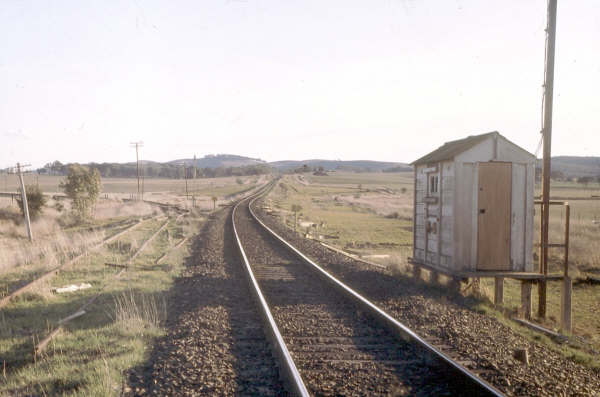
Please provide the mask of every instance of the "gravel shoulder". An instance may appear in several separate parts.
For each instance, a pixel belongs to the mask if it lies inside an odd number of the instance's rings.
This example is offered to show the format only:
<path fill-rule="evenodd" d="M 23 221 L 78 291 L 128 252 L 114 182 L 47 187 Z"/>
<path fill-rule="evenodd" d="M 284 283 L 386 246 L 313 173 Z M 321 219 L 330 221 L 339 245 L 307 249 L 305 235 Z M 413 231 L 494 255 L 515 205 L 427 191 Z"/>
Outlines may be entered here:
<path fill-rule="evenodd" d="M 231 236 L 230 209 L 224 209 L 213 214 L 193 241 L 191 255 L 187 258 L 185 271 L 176 281 L 169 298 L 167 328 L 167 334 L 157 341 L 145 364 L 130 371 L 124 395 L 250 395 L 273 396 L 284 394 L 276 366 L 263 333 L 260 318 L 253 305 Z"/>
<path fill-rule="evenodd" d="M 260 201 L 253 207 L 260 218 L 281 235 L 333 274 L 361 293 L 422 336 L 438 340 L 443 344 L 451 347 L 453 355 L 465 361 L 472 361 L 478 370 L 484 370 L 482 377 L 509 396 L 600 396 L 600 373 L 576 363 L 544 345 L 532 342 L 492 317 L 471 310 L 462 303 L 463 298 L 438 287 L 416 283 L 409 278 L 391 274 L 389 270 L 372 267 L 327 249 L 317 242 L 302 238 L 260 209 Z M 524 348 L 529 351 L 529 367 L 514 358 L 514 350 Z"/>

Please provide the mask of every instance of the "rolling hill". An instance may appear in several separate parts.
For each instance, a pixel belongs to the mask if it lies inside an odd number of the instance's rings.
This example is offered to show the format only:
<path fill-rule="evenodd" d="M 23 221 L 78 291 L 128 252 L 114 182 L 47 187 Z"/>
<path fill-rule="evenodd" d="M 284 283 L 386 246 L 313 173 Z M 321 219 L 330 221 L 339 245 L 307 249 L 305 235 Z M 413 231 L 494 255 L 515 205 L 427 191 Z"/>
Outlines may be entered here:
<path fill-rule="evenodd" d="M 220 154 L 214 155 L 210 154 L 196 160 L 192 159 L 181 159 L 169 161 L 167 164 L 191 166 L 195 166 L 199 168 L 237 167 L 260 164 L 262 165 L 267 164 L 264 160 L 229 154 Z"/>
<path fill-rule="evenodd" d="M 288 160 L 270 162 L 269 165 L 282 171 L 298 168 L 306 165 L 312 168 L 322 167 L 326 170 L 342 170 L 363 172 L 368 171 L 376 172 L 394 168 L 397 168 L 398 171 L 402 170 L 409 171 L 413 169 L 406 164 L 402 163 L 373 161 L 369 160 L 351 160 L 347 161 L 337 160 L 311 159 L 302 161 Z"/>
<path fill-rule="evenodd" d="M 562 156 L 556 156 L 552 157 L 551 164 L 552 171 L 558 171 L 563 173 L 567 177 L 593 176 L 592 177 L 600 176 L 600 157 Z M 542 167 L 542 161 L 538 160 L 538 167 Z"/>

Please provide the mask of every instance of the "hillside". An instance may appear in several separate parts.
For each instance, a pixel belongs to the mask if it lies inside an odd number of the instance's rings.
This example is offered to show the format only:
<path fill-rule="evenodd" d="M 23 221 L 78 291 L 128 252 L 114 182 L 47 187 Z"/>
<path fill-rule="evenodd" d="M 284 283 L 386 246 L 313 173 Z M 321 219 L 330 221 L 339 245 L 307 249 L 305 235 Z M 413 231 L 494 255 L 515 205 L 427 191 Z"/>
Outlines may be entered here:
<path fill-rule="evenodd" d="M 409 171 L 413 169 L 405 163 L 385 162 L 366 160 L 351 160 L 347 161 L 337 160 L 310 159 L 301 161 L 287 160 L 270 162 L 269 165 L 282 171 L 298 168 L 306 165 L 312 168 L 322 167 L 326 170 L 342 170 L 363 172 L 370 171 L 376 172 L 399 167 L 397 170 L 404 170 Z"/>
<path fill-rule="evenodd" d="M 267 163 L 264 160 L 236 155 L 226 154 L 220 154 L 214 155 L 210 154 L 196 160 L 192 159 L 181 159 L 169 161 L 167 164 L 193 166 L 200 168 L 239 167 L 251 165 L 263 165 Z"/>
<path fill-rule="evenodd" d="M 562 172 L 567 177 L 593 176 L 592 177 L 600 176 L 600 157 L 556 156 L 551 159 L 551 167 L 553 172 Z M 538 167 L 542 167 L 542 161 L 538 159 Z"/>

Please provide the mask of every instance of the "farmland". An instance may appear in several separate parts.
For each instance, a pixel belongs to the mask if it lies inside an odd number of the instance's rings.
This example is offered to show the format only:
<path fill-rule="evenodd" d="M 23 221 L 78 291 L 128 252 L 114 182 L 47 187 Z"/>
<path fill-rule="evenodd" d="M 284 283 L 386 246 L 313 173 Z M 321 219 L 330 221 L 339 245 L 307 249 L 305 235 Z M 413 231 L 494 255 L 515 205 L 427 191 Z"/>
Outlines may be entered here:
<path fill-rule="evenodd" d="M 6 371 L 6 380 L 0 389 L 6 395 L 77 393 L 113 396 L 123 390 L 124 376 L 149 362 L 156 366 L 156 342 L 174 344 L 177 333 L 165 321 L 171 314 L 174 296 L 186 300 L 191 290 L 179 279 L 197 259 L 189 242 L 211 217 L 212 197 L 217 197 L 217 205 L 230 202 L 267 181 L 264 177 L 188 180 L 187 193 L 184 180 L 145 180 L 145 202 L 130 201 L 138 187 L 134 179 L 105 179 L 93 219 L 79 224 L 69 217 L 69 200 L 50 198 L 43 216 L 33 223 L 35 243 L 28 242 L 15 205 L 9 197 L 0 200 L 1 298 L 84 252 L 88 254 L 53 277 L 38 284 L 12 300 L 2 310 L 0 320 L 0 352 Z M 410 294 L 441 296 L 475 313 L 487 313 L 529 340 L 542 343 L 576 362 L 592 367 L 600 365 L 593 351 L 600 349 L 600 324 L 597 303 L 600 299 L 600 286 L 577 281 L 600 274 L 600 259 L 593 246 L 598 226 L 594 221 L 600 218 L 600 200 L 571 200 L 571 274 L 576 279 L 573 296 L 573 339 L 566 345 L 558 345 L 548 339 L 518 326 L 509 319 L 518 313 L 521 286 L 515 281 L 505 280 L 505 304 L 498 309 L 492 305 L 493 283 L 488 279 L 482 280 L 480 293 L 466 288 L 458 298 L 443 290 L 448 280 L 442 277 L 441 285 L 431 285 L 425 272 L 420 283 L 414 284 L 407 261 L 412 252 L 413 173 L 365 173 L 331 172 L 325 176 L 306 174 L 283 175 L 265 199 L 276 220 L 304 237 L 323 242 L 362 260 L 383 265 Z M 546 327 L 558 328 L 560 287 L 558 282 L 549 282 L 548 318 L 542 322 Z M 224 269 L 199 267 L 203 288 L 208 288 L 202 299 L 212 302 L 215 294 L 225 293 L 210 281 L 223 275 Z M 600 193 L 600 187 L 561 183 L 558 196 L 583 198 Z M 551 214 L 551 242 L 562 240 L 564 216 L 557 205 Z M 40 176 L 37 181 L 46 193 L 59 193 L 60 177 Z M 210 258 L 220 263 L 219 255 L 232 256 L 216 243 L 225 232 L 221 229 L 208 235 L 216 246 Z M 59 326 L 60 330 L 40 354 L 34 354 L 34 349 Z M 551 272 L 561 270 L 561 252 L 556 248 L 552 253 Z M 73 292 L 58 293 L 56 288 L 87 283 L 92 287 Z M 207 325 L 216 320 L 211 310 L 222 310 L 220 304 L 199 316 Z M 84 309 L 85 313 L 60 327 L 60 321 L 78 312 L 92 299 L 94 303 Z M 183 217 L 174 208 L 158 207 L 155 202 L 190 210 Z M 144 386 L 134 382 L 125 389 L 143 390 Z M 108 244 L 101 243 L 119 232 L 124 234 Z M 152 236 L 156 236 L 142 252 L 137 253 Z M 235 267 L 231 258 L 226 266 L 231 272 Z M 211 351 L 216 347 L 209 344 L 201 347 Z M 219 219 L 226 219 L 226 213 L 219 213 Z M 28 182 L 37 182 L 30 174 Z M 534 288 L 534 311 L 537 301 Z"/>

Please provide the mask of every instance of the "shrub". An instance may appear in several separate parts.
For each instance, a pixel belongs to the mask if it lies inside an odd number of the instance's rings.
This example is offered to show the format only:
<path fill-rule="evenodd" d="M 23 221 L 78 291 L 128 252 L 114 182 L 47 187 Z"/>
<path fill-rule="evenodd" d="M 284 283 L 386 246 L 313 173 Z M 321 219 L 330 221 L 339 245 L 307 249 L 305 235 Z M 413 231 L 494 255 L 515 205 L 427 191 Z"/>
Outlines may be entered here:
<path fill-rule="evenodd" d="M 90 169 L 80 165 L 75 164 L 69 166 L 69 172 L 66 178 L 61 182 L 59 186 L 72 201 L 72 207 L 76 213 L 80 220 L 89 217 L 92 213 L 100 191 L 101 186 L 100 175 L 97 169 Z"/>
<path fill-rule="evenodd" d="M 25 188 L 29 213 L 30 218 L 34 220 L 38 218 L 42 214 L 44 207 L 46 203 L 46 198 L 42 192 L 37 185 L 27 185 Z M 24 211 L 22 199 L 19 196 L 16 200 L 20 209 L 21 213 L 24 214 Z"/>

